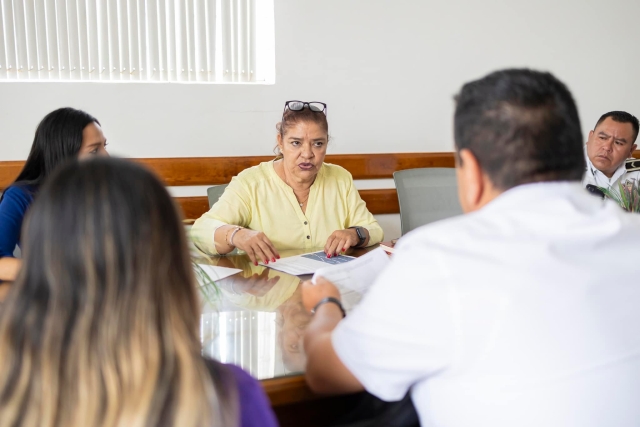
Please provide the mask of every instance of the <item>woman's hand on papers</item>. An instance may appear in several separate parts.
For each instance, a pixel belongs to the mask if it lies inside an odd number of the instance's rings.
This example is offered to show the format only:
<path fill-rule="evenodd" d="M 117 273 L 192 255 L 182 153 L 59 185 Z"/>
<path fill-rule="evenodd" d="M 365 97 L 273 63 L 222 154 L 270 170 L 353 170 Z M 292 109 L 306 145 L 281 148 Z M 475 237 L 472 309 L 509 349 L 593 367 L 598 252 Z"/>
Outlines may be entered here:
<path fill-rule="evenodd" d="M 357 246 L 359 242 L 357 233 L 355 229 L 346 229 L 342 230 L 335 230 L 329 237 L 325 245 L 324 251 L 328 258 L 338 255 L 353 246 Z"/>
<path fill-rule="evenodd" d="M 252 262 L 256 265 L 260 262 L 267 264 L 270 262 L 274 262 L 281 257 L 280 256 L 272 243 L 263 232 L 247 229 L 242 229 L 233 237 L 233 244 L 238 248 L 246 252 Z"/>
<path fill-rule="evenodd" d="M 326 297 L 333 297 L 340 300 L 341 296 L 339 291 L 335 285 L 322 277 L 316 277 L 316 282 L 314 285 L 310 280 L 302 283 L 302 301 L 306 310 L 310 312 L 317 304 L 321 300 Z"/>

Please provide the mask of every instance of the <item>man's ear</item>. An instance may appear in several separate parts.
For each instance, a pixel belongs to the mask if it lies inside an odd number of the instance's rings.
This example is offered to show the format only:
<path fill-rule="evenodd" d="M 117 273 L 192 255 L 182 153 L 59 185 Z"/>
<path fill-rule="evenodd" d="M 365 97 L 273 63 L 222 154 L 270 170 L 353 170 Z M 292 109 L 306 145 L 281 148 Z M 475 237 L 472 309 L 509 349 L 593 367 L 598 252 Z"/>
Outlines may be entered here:
<path fill-rule="evenodd" d="M 458 191 L 459 199 L 463 212 L 468 213 L 476 210 L 481 207 L 481 203 L 485 189 L 485 185 L 483 177 L 483 172 L 477 159 L 473 153 L 467 149 L 461 149 L 458 154 L 458 160 L 456 168 L 456 172 L 458 181 Z"/>
<path fill-rule="evenodd" d="M 637 144 L 633 143 L 635 144 L 632 144 L 629 155 L 626 157 L 633 157 L 633 154 L 634 152 L 637 148 Z"/>

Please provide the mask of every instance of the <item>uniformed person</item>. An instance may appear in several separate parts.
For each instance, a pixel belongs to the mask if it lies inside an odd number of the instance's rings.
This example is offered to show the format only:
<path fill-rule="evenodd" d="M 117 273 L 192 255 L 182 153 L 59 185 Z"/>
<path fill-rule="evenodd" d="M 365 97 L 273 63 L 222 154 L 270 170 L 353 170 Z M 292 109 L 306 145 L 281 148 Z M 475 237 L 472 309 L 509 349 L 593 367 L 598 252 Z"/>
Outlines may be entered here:
<path fill-rule="evenodd" d="M 624 111 L 612 111 L 601 116 L 594 129 L 590 131 L 588 140 L 586 144 L 586 159 L 587 167 L 583 180 L 583 184 L 589 191 L 602 195 L 599 188 L 618 190 L 620 184 L 627 185 L 640 178 L 640 160 L 631 158 L 633 153 L 637 147 L 635 143 L 639 130 L 639 120 L 634 116 Z"/>

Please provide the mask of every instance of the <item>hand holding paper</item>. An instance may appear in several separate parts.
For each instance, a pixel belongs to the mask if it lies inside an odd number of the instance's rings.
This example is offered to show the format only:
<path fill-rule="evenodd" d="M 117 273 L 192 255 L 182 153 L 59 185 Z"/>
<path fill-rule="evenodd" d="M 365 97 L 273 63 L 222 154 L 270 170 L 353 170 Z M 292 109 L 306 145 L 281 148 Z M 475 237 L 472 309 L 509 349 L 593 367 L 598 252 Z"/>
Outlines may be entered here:
<path fill-rule="evenodd" d="M 359 292 L 364 293 L 375 280 L 382 270 L 386 267 L 389 262 L 389 257 L 383 249 L 378 248 L 362 256 L 344 264 L 339 264 L 317 270 L 312 279 L 312 283 L 316 283 L 317 277 L 322 277 L 340 287 Z"/>
<path fill-rule="evenodd" d="M 389 262 L 389 257 L 382 249 L 378 248 L 361 257 L 344 264 L 339 264 L 320 269 L 314 275 L 311 280 L 303 283 L 303 303 L 306 309 L 310 311 L 322 298 L 332 296 L 342 300 L 344 308 L 348 311 L 359 301 L 362 296 Z"/>
<path fill-rule="evenodd" d="M 335 285 L 320 276 L 316 282 L 306 281 L 302 284 L 302 301 L 305 309 L 309 312 L 317 305 L 319 301 L 326 297 L 333 297 L 341 300 L 340 292 Z"/>

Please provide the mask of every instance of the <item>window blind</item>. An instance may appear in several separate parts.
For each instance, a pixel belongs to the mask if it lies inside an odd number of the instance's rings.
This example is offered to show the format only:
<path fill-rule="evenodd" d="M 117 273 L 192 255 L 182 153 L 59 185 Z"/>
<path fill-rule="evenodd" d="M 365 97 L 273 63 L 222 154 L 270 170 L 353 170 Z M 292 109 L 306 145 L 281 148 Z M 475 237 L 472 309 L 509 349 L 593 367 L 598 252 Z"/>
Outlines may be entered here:
<path fill-rule="evenodd" d="M 0 61 L 0 79 L 5 80 L 129 81 L 190 82 L 256 82 L 256 15 L 255 0 L 1 0 Z"/>

